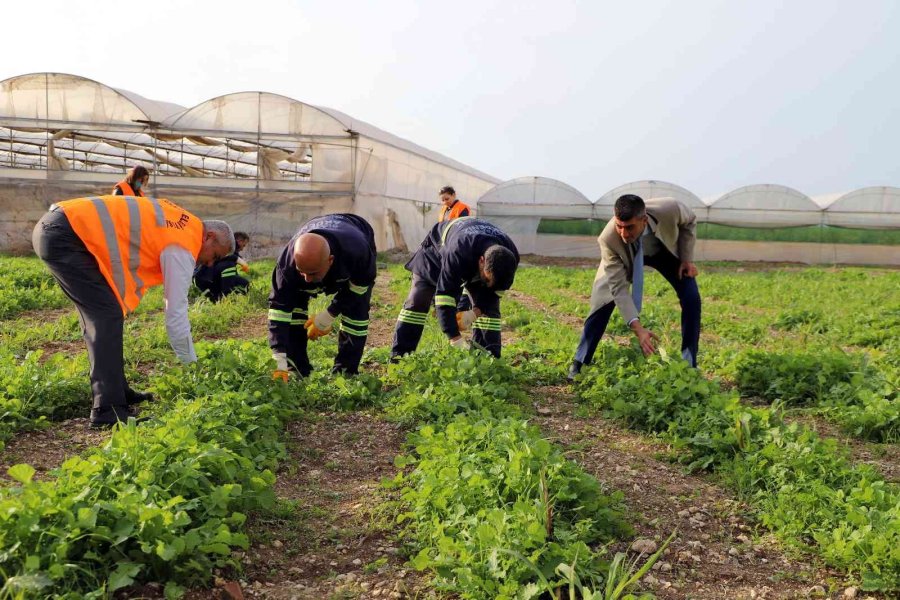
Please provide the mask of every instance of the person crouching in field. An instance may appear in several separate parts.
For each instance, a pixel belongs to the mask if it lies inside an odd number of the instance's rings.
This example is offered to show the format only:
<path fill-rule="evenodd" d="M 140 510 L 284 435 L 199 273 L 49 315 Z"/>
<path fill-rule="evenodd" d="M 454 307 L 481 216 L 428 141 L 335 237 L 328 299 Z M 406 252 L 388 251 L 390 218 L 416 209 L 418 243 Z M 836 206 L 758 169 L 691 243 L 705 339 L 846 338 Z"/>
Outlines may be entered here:
<path fill-rule="evenodd" d="M 501 350 L 501 325 L 500 302 L 502 294 L 512 286 L 519 261 L 519 254 L 512 240 L 498 228 L 490 223 L 473 217 L 462 217 L 434 225 L 426 238 L 405 267 L 412 272 L 412 286 L 397 321 L 391 355 L 393 360 L 415 350 L 421 338 L 427 313 L 433 298 L 440 327 L 452 346 L 465 349 L 468 345 L 459 331 L 473 328 L 472 343 L 499 358 Z M 456 309 L 464 286 L 471 297 L 474 308 L 461 312 Z"/>
<path fill-rule="evenodd" d="M 249 244 L 249 236 L 243 232 L 234 232 L 235 252 L 210 266 L 202 265 L 198 266 L 194 273 L 194 282 L 203 295 L 210 299 L 214 303 L 218 302 L 224 297 L 233 293 L 239 293 L 246 294 L 250 285 L 250 281 L 239 274 L 239 270 L 245 273 L 249 273 L 249 266 L 239 253 Z"/>
<path fill-rule="evenodd" d="M 628 194 L 616 199 L 613 216 L 598 238 L 601 254 L 601 261 L 592 289 L 590 310 L 567 378 L 572 381 L 585 364 L 589 364 L 608 323 L 614 307 L 618 307 L 624 319 L 636 336 L 644 355 L 650 355 L 655 351 L 654 342 L 658 337 L 640 323 L 644 266 L 651 266 L 662 274 L 674 289 L 681 303 L 682 357 L 696 368 L 701 321 L 701 299 L 696 281 L 697 269 L 693 262 L 696 216 L 688 206 L 672 198 L 649 199 L 646 203 L 639 196 Z"/>
<path fill-rule="evenodd" d="M 307 351 L 308 340 L 314 341 L 331 333 L 335 318 L 340 317 L 337 354 L 332 372 L 357 374 L 368 334 L 370 303 L 376 275 L 376 249 L 373 229 L 363 218 L 352 214 L 331 214 L 314 218 L 303 225 L 281 252 L 272 275 L 272 287 L 269 299 L 269 343 L 277 366 L 272 378 L 288 381 L 290 375 L 307 376 L 312 370 Z M 312 316 L 308 314 L 309 299 L 321 293 L 336 294 L 328 308 Z"/>
<path fill-rule="evenodd" d="M 72 300 L 78 311 L 88 352 L 93 403 L 90 418 L 91 427 L 107 427 L 132 417 L 131 406 L 150 398 L 150 394 L 133 391 L 125 379 L 123 350 L 124 315 L 136 308 L 147 289 L 160 284 L 164 286 L 166 327 L 170 343 L 178 358 L 185 363 L 196 361 L 188 316 L 188 293 L 196 264 L 211 264 L 234 251 L 234 234 L 226 222 L 214 220 L 203 221 L 168 200 L 144 197 L 110 195 L 70 200 L 54 204 L 35 226 L 32 239 L 35 252 L 45 263 L 65 294 Z"/>

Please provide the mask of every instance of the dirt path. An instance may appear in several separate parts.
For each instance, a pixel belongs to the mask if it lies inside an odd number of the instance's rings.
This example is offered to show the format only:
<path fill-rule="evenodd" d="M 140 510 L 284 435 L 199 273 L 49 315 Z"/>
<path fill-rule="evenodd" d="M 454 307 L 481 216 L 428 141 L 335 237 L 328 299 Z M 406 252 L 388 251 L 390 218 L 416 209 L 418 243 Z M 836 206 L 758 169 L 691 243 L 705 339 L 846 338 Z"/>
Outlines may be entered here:
<path fill-rule="evenodd" d="M 380 269 L 374 285 L 370 315 L 369 335 L 366 344 L 368 348 L 386 347 L 391 345 L 398 312 L 402 299 L 390 287 L 392 276 L 388 269 Z"/>
<path fill-rule="evenodd" d="M 76 312 L 70 303 L 68 306 L 57 308 L 52 308 L 34 309 L 21 312 L 7 319 L 0 320 L 0 327 L 10 324 L 14 324 L 17 326 L 23 322 L 40 323 L 46 323 L 57 320 L 64 316 Z"/>
<path fill-rule="evenodd" d="M 75 418 L 52 424 L 49 428 L 38 431 L 20 432 L 7 442 L 6 446 L 0 453 L 0 481 L 14 482 L 7 474 L 7 469 L 15 464 L 26 463 L 34 467 L 36 480 L 46 479 L 50 471 L 72 456 L 80 454 L 107 441 L 110 435 L 110 430 L 94 430 L 89 428 L 88 418 Z"/>
<path fill-rule="evenodd" d="M 253 546 L 241 556 L 243 574 L 237 582 L 246 597 L 289 599 L 366 598 L 409 598 L 426 589 L 424 577 L 404 566 L 405 559 L 390 537 L 393 521 L 389 516 L 373 512 L 385 496 L 379 481 L 395 474 L 394 457 L 401 453 L 405 431 L 371 413 L 327 413 L 288 426 L 289 454 L 278 474 L 275 489 L 279 501 L 274 509 L 252 514 L 247 527 Z M 193 592 L 189 598 L 220 598 L 220 589 Z M 215 580 L 218 587 L 233 579 L 227 575 L 221 575 Z"/>
<path fill-rule="evenodd" d="M 568 456 L 605 484 L 624 493 L 630 521 L 635 525 L 638 539 L 651 539 L 660 544 L 673 532 L 679 532 L 661 560 L 644 580 L 645 587 L 663 599 L 696 599 L 803 598 L 819 591 L 817 586 L 840 595 L 846 586 L 841 574 L 798 558 L 788 557 L 771 534 L 752 525 L 752 509 L 721 488 L 709 476 L 685 474 L 679 466 L 658 459 L 670 450 L 663 442 L 627 430 L 620 424 L 592 414 L 588 417 L 575 417 L 578 406 L 568 386 L 546 386 L 534 389 L 531 393 L 537 412 L 536 422 L 550 439 L 569 450 Z M 553 314 L 552 310 L 536 299 L 519 292 L 509 296 L 531 310 Z M 578 328 L 583 324 L 563 315 L 561 321 Z M 630 546 L 630 541 L 615 549 L 624 550 Z"/>
<path fill-rule="evenodd" d="M 549 307 L 535 298 L 517 290 L 510 290 L 506 293 L 505 298 L 516 302 L 531 310 L 549 315 L 554 319 L 562 323 L 580 331 L 583 326 L 584 319 L 563 312 L 557 311 L 554 307 Z"/>
<path fill-rule="evenodd" d="M 604 484 L 623 493 L 629 521 L 635 525 L 638 539 L 650 539 L 659 544 L 675 531 L 677 535 L 660 561 L 643 581 L 644 587 L 662 599 L 773 599 L 807 597 L 812 588 L 819 585 L 842 592 L 845 586 L 840 574 L 784 554 L 771 535 L 754 527 L 748 516 L 752 510 L 715 485 L 709 476 L 685 474 L 680 466 L 658 459 L 669 451 L 664 443 L 625 430 L 620 424 L 594 416 L 577 418 L 575 400 L 566 385 L 535 388 L 531 394 L 538 412 L 536 422 L 550 439 L 567 450 L 567 455 Z M 633 539 L 617 546 L 615 550 L 627 550 Z"/>

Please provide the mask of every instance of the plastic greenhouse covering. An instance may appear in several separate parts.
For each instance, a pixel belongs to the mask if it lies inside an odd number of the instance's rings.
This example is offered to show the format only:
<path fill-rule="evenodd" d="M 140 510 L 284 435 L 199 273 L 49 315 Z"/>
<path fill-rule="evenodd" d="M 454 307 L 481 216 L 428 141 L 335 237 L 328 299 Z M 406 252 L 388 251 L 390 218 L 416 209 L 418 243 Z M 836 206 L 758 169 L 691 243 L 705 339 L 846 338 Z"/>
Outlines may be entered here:
<path fill-rule="evenodd" d="M 0 182 L 45 182 L 64 187 L 66 181 L 91 182 L 106 190 L 130 167 L 139 163 L 151 168 L 153 192 L 163 196 L 170 190 L 181 198 L 195 191 L 204 197 L 220 192 L 242 195 L 246 207 L 265 202 L 267 215 L 247 207 L 245 215 L 229 213 L 229 217 L 278 238 L 296 227 L 294 211 L 284 218 L 270 210 L 281 202 L 296 202 L 305 198 L 321 212 L 349 209 L 372 220 L 380 248 L 416 245 L 435 221 L 439 187 L 453 185 L 462 199 L 522 241 L 527 253 L 555 244 L 551 254 L 565 254 L 569 245 L 583 242 L 536 233 L 541 219 L 610 219 L 615 198 L 630 192 L 646 198 L 675 197 L 693 208 L 699 221 L 739 227 L 771 227 L 832 226 L 866 229 L 894 229 L 900 227 L 900 188 L 870 187 L 846 193 L 814 198 L 786 186 L 767 184 L 745 186 L 706 201 L 681 186 L 666 181 L 648 180 L 623 183 L 593 201 L 566 183 L 543 177 L 522 177 L 505 182 L 333 109 L 314 106 L 291 98 L 260 91 L 226 94 L 189 107 L 154 100 L 75 75 L 37 72 L 0 81 Z"/>

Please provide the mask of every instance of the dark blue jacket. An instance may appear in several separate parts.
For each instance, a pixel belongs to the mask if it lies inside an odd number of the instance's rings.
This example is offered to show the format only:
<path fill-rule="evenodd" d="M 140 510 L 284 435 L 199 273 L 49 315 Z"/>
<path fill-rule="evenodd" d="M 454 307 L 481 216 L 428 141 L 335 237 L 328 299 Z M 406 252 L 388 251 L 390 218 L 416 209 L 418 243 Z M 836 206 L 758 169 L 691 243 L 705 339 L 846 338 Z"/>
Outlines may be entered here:
<path fill-rule="evenodd" d="M 456 318 L 457 304 L 465 284 L 480 284 L 479 260 L 490 247 L 498 244 L 510 250 L 519 262 L 519 254 L 513 241 L 495 225 L 475 217 L 464 217 L 434 225 L 423 243 L 405 267 L 435 287 L 435 301 L 437 317 L 443 332 L 453 338 L 459 334 Z"/>
<path fill-rule="evenodd" d="M 241 256 L 236 252 L 220 260 L 210 267 L 200 266 L 195 269 L 194 276 L 195 285 L 208 297 L 214 302 L 218 302 L 221 298 L 235 292 L 246 293 L 251 282 L 238 274 L 237 261 Z"/>
<path fill-rule="evenodd" d="M 363 218 L 352 214 L 331 214 L 311 219 L 295 234 L 279 255 L 272 277 L 272 287 L 269 298 L 270 318 L 270 346 L 277 351 L 289 353 L 290 326 L 303 326 L 294 317 L 295 309 L 302 308 L 302 321 L 309 317 L 306 312 L 308 298 L 322 293 L 335 295 L 328 309 L 333 316 L 343 315 L 354 320 L 367 319 L 369 299 L 376 275 L 376 252 L 373 229 Z M 324 279 L 319 282 L 306 282 L 296 268 L 293 250 L 297 238 L 304 233 L 317 233 L 327 240 L 334 260 Z M 300 295 L 306 296 L 301 303 Z"/>

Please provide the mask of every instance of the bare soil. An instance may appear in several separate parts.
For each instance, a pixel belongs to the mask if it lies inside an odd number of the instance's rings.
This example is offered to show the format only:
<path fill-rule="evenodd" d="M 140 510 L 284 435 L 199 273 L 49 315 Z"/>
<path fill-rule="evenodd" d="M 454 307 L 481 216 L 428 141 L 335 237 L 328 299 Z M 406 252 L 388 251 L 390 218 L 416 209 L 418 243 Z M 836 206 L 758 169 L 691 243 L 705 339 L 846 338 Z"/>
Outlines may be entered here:
<path fill-rule="evenodd" d="M 46 429 L 37 431 L 21 432 L 8 441 L 6 446 L 0 453 L 0 480 L 12 481 L 7 474 L 7 469 L 15 464 L 26 463 L 34 467 L 36 471 L 34 478 L 38 480 L 47 478 L 50 472 L 69 458 L 82 453 L 107 441 L 110 436 L 110 430 L 89 429 L 89 418 L 74 418 L 65 421 L 54 423 Z"/>
<path fill-rule="evenodd" d="M 535 421 L 550 439 L 568 451 L 567 455 L 611 490 L 619 490 L 624 494 L 627 517 L 637 531 L 636 539 L 648 539 L 660 544 L 675 531 L 676 536 L 659 561 L 641 584 L 662 599 L 761 599 L 806 598 L 814 586 L 820 585 L 836 598 L 850 583 L 843 580 L 841 574 L 785 552 L 771 535 L 753 523 L 751 508 L 733 497 L 717 485 L 711 476 L 686 474 L 680 466 L 669 461 L 672 450 L 659 440 L 630 432 L 617 423 L 592 415 L 588 417 L 577 416 L 577 406 L 567 386 L 550 386 L 532 389 L 532 397 L 538 414 Z M 614 546 L 613 551 L 628 551 L 633 539 Z"/>
<path fill-rule="evenodd" d="M 29 321 L 33 323 L 46 323 L 57 320 L 65 315 L 75 311 L 71 304 L 65 307 L 49 309 L 35 309 L 22 312 L 5 321 L 13 320 L 18 323 L 24 321 Z M 0 320 L 1 324 L 4 320 Z"/>
<path fill-rule="evenodd" d="M 537 311 L 551 316 L 556 320 L 575 329 L 581 329 L 583 325 L 584 320 L 575 316 L 555 310 L 553 307 L 549 307 L 531 296 L 515 290 L 509 290 L 504 297 L 521 304 L 531 310 Z"/>
<path fill-rule="evenodd" d="M 393 520 L 390 514 L 377 512 L 377 508 L 387 497 L 380 480 L 395 474 L 394 457 L 401 453 L 405 431 L 375 414 L 365 412 L 347 413 L 326 412 L 288 426 L 289 454 L 278 474 L 275 489 L 279 502 L 274 509 L 251 515 L 247 530 L 253 543 L 247 553 L 239 553 L 242 574 L 217 574 L 214 589 L 193 591 L 189 599 L 221 598 L 225 584 L 238 585 L 245 597 L 288 599 L 362 598 L 399 598 L 422 597 L 427 588 L 426 577 L 404 566 L 406 558 L 391 535 Z"/>

